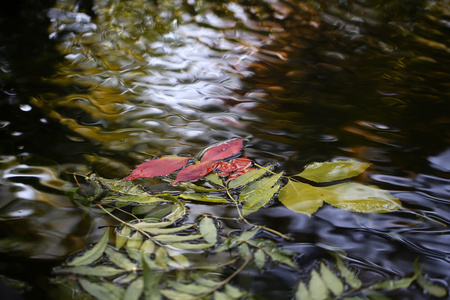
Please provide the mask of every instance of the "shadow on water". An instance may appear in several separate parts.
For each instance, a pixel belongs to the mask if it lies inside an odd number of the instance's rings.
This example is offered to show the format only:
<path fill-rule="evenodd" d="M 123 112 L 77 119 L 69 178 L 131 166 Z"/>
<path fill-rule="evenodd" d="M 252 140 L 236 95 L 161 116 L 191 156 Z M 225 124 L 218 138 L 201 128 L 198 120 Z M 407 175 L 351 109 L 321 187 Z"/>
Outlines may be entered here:
<path fill-rule="evenodd" d="M 46 286 L 45 278 L 53 264 L 99 237 L 94 229 L 109 222 L 96 215 L 83 214 L 65 194 L 75 185 L 71 176 L 73 172 L 86 174 L 92 171 L 109 178 L 122 178 L 139 162 L 160 155 L 195 154 L 210 144 L 237 136 L 250 138 L 246 154 L 260 163 L 275 162 L 289 174 L 299 173 L 306 163 L 341 158 L 353 158 L 374 164 L 359 181 L 389 189 L 408 208 L 449 224 L 450 142 L 448 84 L 450 13 L 441 2 L 423 1 L 342 1 L 338 3 L 283 1 L 203 1 L 113 1 L 100 0 L 91 5 L 88 0 L 75 4 L 70 1 L 29 1 L 1 12 L 0 23 L 0 168 L 0 229 L 2 233 L 0 274 L 30 282 L 33 296 Z M 421 257 L 427 272 L 442 281 L 449 281 L 449 231 L 436 223 L 420 220 L 415 215 L 402 212 L 383 215 L 361 215 L 324 207 L 311 218 L 293 213 L 276 204 L 251 216 L 251 220 L 293 234 L 295 242 L 284 245 L 302 254 L 301 263 L 306 265 L 323 256 L 326 250 L 345 249 L 368 280 L 409 273 L 416 258 Z M 281 283 L 277 291 L 266 273 L 259 281 L 245 275 L 239 279 L 258 290 L 265 290 L 286 298 L 284 274 L 275 274 Z"/>

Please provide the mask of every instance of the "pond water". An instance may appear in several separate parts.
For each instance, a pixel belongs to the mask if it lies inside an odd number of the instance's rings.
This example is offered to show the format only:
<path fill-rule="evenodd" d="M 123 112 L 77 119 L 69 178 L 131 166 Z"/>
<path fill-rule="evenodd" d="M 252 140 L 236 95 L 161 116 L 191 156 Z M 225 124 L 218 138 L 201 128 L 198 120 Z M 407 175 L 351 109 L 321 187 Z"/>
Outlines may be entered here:
<path fill-rule="evenodd" d="M 104 216 L 85 213 L 65 195 L 74 185 L 72 174 L 94 172 L 107 178 L 124 178 L 139 162 L 163 155 L 196 154 L 211 144 L 238 137 L 248 139 L 245 155 L 261 164 L 275 163 L 288 174 L 297 174 L 310 162 L 349 158 L 373 164 L 357 181 L 386 189 L 401 200 L 404 207 L 438 221 L 434 222 L 405 211 L 379 215 L 353 213 L 326 206 L 310 217 L 292 212 L 277 203 L 251 216 L 250 220 L 292 235 L 294 242 L 285 242 L 285 246 L 302 254 L 301 262 L 307 265 L 328 250 L 344 250 L 367 278 L 410 274 L 416 257 L 425 265 L 424 272 L 446 286 L 450 280 L 450 229 L 441 224 L 450 225 L 450 26 L 450 10 L 447 1 L 373 1 L 367 0 L 343 1 L 151 1 L 135 0 L 124 2 L 114 0 L 82 1 L 60 0 L 34 2 L 2 10 L 0 21 L 0 275 L 28 283 L 31 296 L 43 291 L 53 266 L 59 264 L 70 254 L 99 239 L 100 234 L 93 229 L 112 222 Z M 396 299 L 423 299 L 416 291 L 406 291 Z M 268 278 L 254 279 L 257 287 Z"/>

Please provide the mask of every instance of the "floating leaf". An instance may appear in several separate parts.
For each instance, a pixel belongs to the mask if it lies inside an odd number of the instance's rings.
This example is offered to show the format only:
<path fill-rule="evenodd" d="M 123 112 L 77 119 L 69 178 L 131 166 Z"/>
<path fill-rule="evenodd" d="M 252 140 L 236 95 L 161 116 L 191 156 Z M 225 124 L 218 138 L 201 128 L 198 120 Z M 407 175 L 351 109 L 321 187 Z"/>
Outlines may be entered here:
<path fill-rule="evenodd" d="M 152 240 L 148 239 L 142 243 L 142 244 L 139 250 L 144 254 L 146 254 L 153 253 L 155 249 L 156 245 L 155 244 Z"/>
<path fill-rule="evenodd" d="M 110 196 L 106 197 L 101 200 L 102 203 L 115 202 L 123 202 L 131 204 L 133 203 L 146 204 L 150 203 L 167 202 L 168 200 L 161 198 L 152 196 L 146 193 L 143 192 L 139 195 L 132 195 L 114 196 Z"/>
<path fill-rule="evenodd" d="M 243 243 L 239 246 L 238 251 L 238 252 L 241 258 L 245 260 L 249 257 L 250 253 L 250 249 L 247 244 Z"/>
<path fill-rule="evenodd" d="M 160 234 L 166 234 L 177 233 L 187 229 L 191 228 L 196 224 L 188 224 L 180 226 L 169 228 L 156 228 L 152 227 L 148 228 L 143 228 L 141 229 L 151 234 L 157 235 Z"/>
<path fill-rule="evenodd" d="M 225 291 L 227 295 L 231 297 L 233 299 L 240 299 L 240 298 L 245 296 L 245 293 L 240 290 L 240 289 L 229 284 L 228 283 L 225 287 Z"/>
<path fill-rule="evenodd" d="M 313 270 L 312 269 L 311 278 L 309 284 L 309 293 L 311 296 L 313 300 L 323 300 L 328 299 L 328 289 L 325 283 L 317 271 Z"/>
<path fill-rule="evenodd" d="M 324 263 L 320 263 L 320 273 L 323 280 L 326 284 L 327 285 L 329 290 L 336 296 L 340 296 L 343 292 L 344 290 L 344 286 L 340 279 L 330 270 L 326 267 Z"/>
<path fill-rule="evenodd" d="M 200 222 L 199 226 L 199 230 L 202 235 L 203 235 L 203 239 L 208 243 L 216 243 L 217 241 L 217 229 L 212 218 L 205 216 Z"/>
<path fill-rule="evenodd" d="M 197 192 L 214 192 L 218 191 L 217 189 L 202 187 L 190 182 L 183 182 L 179 184 L 179 186 L 196 191 Z"/>
<path fill-rule="evenodd" d="M 184 255 L 180 253 L 180 251 L 174 249 L 168 248 L 166 250 L 168 255 L 169 255 L 172 260 L 168 262 L 168 264 L 171 268 L 178 269 L 185 269 L 189 268 L 191 264 L 188 258 Z"/>
<path fill-rule="evenodd" d="M 447 296 L 448 292 L 448 290 L 444 287 L 440 285 L 434 283 L 429 280 L 422 275 L 419 275 L 416 280 L 417 283 L 432 296 L 441 298 Z"/>
<path fill-rule="evenodd" d="M 254 254 L 254 260 L 256 265 L 259 270 L 262 270 L 264 266 L 266 261 L 266 257 L 264 251 L 260 249 L 257 249 Z"/>
<path fill-rule="evenodd" d="M 283 204 L 289 209 L 295 212 L 307 214 L 309 216 L 317 211 L 323 204 L 323 199 L 330 197 L 332 193 L 321 188 L 314 187 L 305 183 L 290 181 L 280 190 L 278 198 L 282 204 Z"/>
<path fill-rule="evenodd" d="M 358 175 L 365 171 L 370 165 L 369 163 L 363 163 L 353 160 L 349 161 L 339 160 L 341 161 L 323 162 L 315 162 L 306 166 L 305 170 L 294 176 L 299 176 L 312 181 L 320 183 L 333 181 L 345 179 L 353 177 Z"/>
<path fill-rule="evenodd" d="M 139 277 L 139 278 L 135 280 L 130 284 L 128 286 L 125 291 L 125 295 L 124 295 L 123 299 L 130 300 L 139 300 L 143 292 L 143 281 L 142 277 Z"/>
<path fill-rule="evenodd" d="M 197 244 L 191 243 L 173 243 L 169 245 L 175 248 L 186 250 L 195 249 L 206 249 L 214 246 L 216 244 L 214 243 L 195 243 Z"/>
<path fill-rule="evenodd" d="M 143 237 L 141 233 L 136 231 L 131 237 L 127 240 L 126 247 L 130 249 L 139 249 L 141 246 L 143 239 Z"/>
<path fill-rule="evenodd" d="M 218 176 L 216 172 L 213 172 L 209 174 L 204 178 L 211 182 L 219 186 L 224 187 L 224 185 L 221 178 Z"/>
<path fill-rule="evenodd" d="M 308 289 L 304 283 L 303 281 L 300 281 L 297 288 L 295 295 L 295 299 L 298 300 L 311 300 L 313 299 L 310 294 Z"/>
<path fill-rule="evenodd" d="M 93 267 L 87 266 L 77 266 L 73 267 L 70 267 L 58 270 L 55 272 L 62 273 L 70 273 L 83 275 L 100 276 L 105 277 L 114 276 L 127 272 L 126 270 L 105 266 L 97 266 Z"/>
<path fill-rule="evenodd" d="M 99 242 L 91 249 L 85 252 L 80 256 L 77 257 L 72 261 L 66 264 L 69 266 L 78 266 L 87 265 L 93 262 L 102 256 L 102 255 L 105 250 L 108 243 L 109 237 L 109 230 L 106 230 Z"/>
<path fill-rule="evenodd" d="M 192 295 L 196 295 L 196 296 L 204 294 L 208 294 L 213 291 L 211 287 L 195 284 L 187 284 L 179 283 L 175 281 L 169 281 L 169 285 L 175 290 L 176 290 L 181 293 L 186 293 Z"/>
<path fill-rule="evenodd" d="M 115 246 L 118 250 L 119 249 L 126 243 L 130 236 L 131 232 L 131 230 L 129 226 L 124 226 L 120 231 L 116 231 L 116 237 Z"/>
<path fill-rule="evenodd" d="M 185 241 L 190 241 L 202 238 L 204 236 L 202 235 L 158 235 L 152 238 L 160 242 L 169 243 Z"/>
<path fill-rule="evenodd" d="M 169 156 L 165 156 L 160 158 L 147 161 L 137 166 L 132 172 L 129 176 L 123 180 L 128 181 L 140 178 L 150 178 L 158 176 L 164 176 L 170 174 L 184 166 L 192 158 L 188 157 Z"/>
<path fill-rule="evenodd" d="M 147 222 L 143 221 L 143 222 L 136 223 L 132 223 L 132 224 L 134 227 L 142 230 L 145 231 L 151 230 L 153 228 L 160 228 L 169 226 L 173 224 L 175 222 L 171 221 L 153 222 Z"/>
<path fill-rule="evenodd" d="M 339 208 L 355 212 L 370 213 L 385 213 L 397 210 L 401 207 L 401 202 L 386 191 L 373 186 L 368 186 L 353 182 L 349 182 L 322 188 L 322 189 L 331 193 L 332 196 L 322 199 L 326 202 L 338 208 Z"/>
<path fill-rule="evenodd" d="M 230 181 L 228 185 L 229 188 L 231 189 L 246 185 L 247 184 L 259 178 L 264 175 L 267 171 L 267 169 L 257 169 L 249 172 Z"/>
<path fill-rule="evenodd" d="M 130 271 L 135 271 L 137 268 L 136 264 L 131 261 L 127 256 L 120 252 L 114 250 L 110 247 L 107 247 L 105 251 L 105 252 L 108 256 L 110 261 L 117 265 L 119 267 L 125 270 Z"/>
<path fill-rule="evenodd" d="M 189 300 L 198 299 L 198 297 L 195 297 L 195 296 L 183 293 L 181 293 L 178 291 L 163 289 L 162 291 L 161 289 L 161 294 L 171 300 Z M 152 298 L 146 298 L 149 299 L 154 299 Z"/>
<path fill-rule="evenodd" d="M 86 279 L 80 279 L 79 282 L 83 289 L 98 299 L 103 300 L 120 300 L 124 299 L 124 290 L 117 287 L 111 283 L 94 283 Z"/>
<path fill-rule="evenodd" d="M 176 179 L 173 183 L 174 184 L 175 184 L 182 181 L 193 181 L 203 177 L 207 175 L 213 171 L 216 167 L 216 162 L 214 161 L 204 161 L 206 162 L 202 162 L 192 165 L 190 165 L 184 168 L 179 172 L 178 173 Z"/>
<path fill-rule="evenodd" d="M 341 277 L 345 279 L 345 282 L 355 289 L 359 289 L 362 285 L 362 283 L 354 272 L 348 269 L 340 257 L 336 256 L 336 260 L 337 264 L 336 264 L 341 274 Z"/>
<path fill-rule="evenodd" d="M 234 140 L 224 143 L 218 145 L 210 148 L 205 152 L 201 159 L 201 162 L 212 161 L 216 161 L 224 159 L 239 153 L 241 150 L 243 146 L 243 139 L 236 139 L 238 140 Z"/>
<path fill-rule="evenodd" d="M 280 173 L 275 175 L 259 180 L 244 188 L 239 197 L 239 201 L 244 202 L 242 209 L 243 214 L 246 215 L 256 211 L 263 206 L 267 204 L 278 190 L 280 186 L 279 184 L 274 187 L 274 186 L 281 177 L 283 173 Z"/>
<path fill-rule="evenodd" d="M 205 202 L 214 203 L 229 203 L 229 201 L 223 197 L 212 195 L 197 193 L 183 193 L 185 194 L 180 194 L 179 197 L 183 199 L 190 200 Z"/>

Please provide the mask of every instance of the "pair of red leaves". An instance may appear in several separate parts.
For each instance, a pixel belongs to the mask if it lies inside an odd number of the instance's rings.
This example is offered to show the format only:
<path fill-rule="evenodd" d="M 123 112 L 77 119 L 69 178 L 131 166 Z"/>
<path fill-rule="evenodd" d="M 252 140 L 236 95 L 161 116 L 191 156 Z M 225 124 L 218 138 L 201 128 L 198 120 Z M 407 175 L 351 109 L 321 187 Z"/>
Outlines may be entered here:
<path fill-rule="evenodd" d="M 176 179 L 173 183 L 184 181 L 190 181 L 198 179 L 207 175 L 216 169 L 220 170 L 219 176 L 229 176 L 230 179 L 241 175 L 250 170 L 251 161 L 246 157 L 235 159 L 229 162 L 224 162 L 220 160 L 230 157 L 240 152 L 243 146 L 243 139 L 237 139 L 213 147 L 207 150 L 202 157 L 199 163 L 187 166 L 178 173 Z M 123 180 L 127 181 L 142 178 L 149 178 L 168 175 L 185 166 L 192 157 L 169 156 L 165 156 L 157 159 L 147 161 L 137 166 L 128 177 Z"/>

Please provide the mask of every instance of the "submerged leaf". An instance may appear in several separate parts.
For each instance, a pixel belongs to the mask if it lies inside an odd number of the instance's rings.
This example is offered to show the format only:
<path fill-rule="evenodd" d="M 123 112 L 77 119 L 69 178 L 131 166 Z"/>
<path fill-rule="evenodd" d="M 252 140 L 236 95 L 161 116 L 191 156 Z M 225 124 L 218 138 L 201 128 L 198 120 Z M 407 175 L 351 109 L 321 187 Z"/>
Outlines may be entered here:
<path fill-rule="evenodd" d="M 282 204 L 283 204 L 289 209 L 295 212 L 307 214 L 309 216 L 316 212 L 323 204 L 323 199 L 330 197 L 330 192 L 326 191 L 321 188 L 314 187 L 306 183 L 296 182 L 289 180 L 288 184 L 281 189 L 278 198 Z"/>
<path fill-rule="evenodd" d="M 304 171 L 296 175 L 312 181 L 320 183 L 333 181 L 345 179 L 353 177 L 358 175 L 365 171 L 370 165 L 369 163 L 363 163 L 353 160 L 349 161 L 339 160 L 341 161 L 323 162 L 317 162 L 310 164 L 306 167 Z"/>
<path fill-rule="evenodd" d="M 368 186 L 352 182 L 335 185 L 322 188 L 322 189 L 331 193 L 332 197 L 327 197 L 323 199 L 326 202 L 338 208 L 339 208 L 355 212 L 370 213 L 385 213 L 394 211 L 401 208 L 401 202 L 386 191 L 372 186 Z"/>
<path fill-rule="evenodd" d="M 241 150 L 243 146 L 243 139 L 236 139 L 238 140 L 234 140 L 224 143 L 218 145 L 210 148 L 205 152 L 201 159 L 201 162 L 212 161 L 216 161 L 224 159 L 239 153 Z"/>
<path fill-rule="evenodd" d="M 109 237 L 109 230 L 106 230 L 101 239 L 93 248 L 85 252 L 80 256 L 77 257 L 72 261 L 66 264 L 69 266 L 78 266 L 87 265 L 93 262 L 102 256 L 105 250 L 108 243 Z"/>
<path fill-rule="evenodd" d="M 129 176 L 124 179 L 126 181 L 132 180 L 140 178 L 150 178 L 158 176 L 164 176 L 170 174 L 184 166 L 190 159 L 190 157 L 169 156 L 165 156 L 160 158 L 147 161 L 137 166 L 132 172 Z"/>

